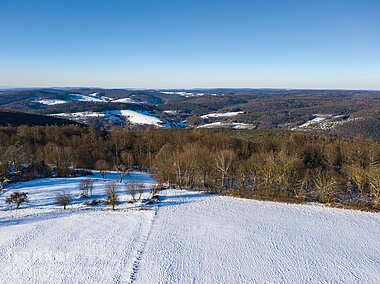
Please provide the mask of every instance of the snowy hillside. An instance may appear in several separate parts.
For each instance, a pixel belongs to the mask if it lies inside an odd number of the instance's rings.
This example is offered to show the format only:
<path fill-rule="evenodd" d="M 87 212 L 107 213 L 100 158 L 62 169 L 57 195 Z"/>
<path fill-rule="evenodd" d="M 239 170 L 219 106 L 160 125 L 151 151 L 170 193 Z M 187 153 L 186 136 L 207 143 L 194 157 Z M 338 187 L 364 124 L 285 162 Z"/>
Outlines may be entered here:
<path fill-rule="evenodd" d="M 380 215 L 376 214 L 306 205 L 292 205 L 239 199 L 186 191 L 168 190 L 160 193 L 161 201 L 156 205 L 137 205 L 126 203 L 130 198 L 126 191 L 122 192 L 122 202 L 114 212 L 103 207 L 82 207 L 78 198 L 66 211 L 54 203 L 54 193 L 66 190 L 78 195 L 78 185 L 81 178 L 42 179 L 18 184 L 0 197 L 0 283 L 380 283 Z M 4 203 L 4 197 L 15 189 L 29 192 L 30 203 L 17 210 L 9 210 L 9 206 Z M 133 173 L 127 179 L 143 181 L 147 185 L 155 183 L 148 174 Z M 96 174 L 94 195 L 103 199 L 104 181 Z M 107 177 L 117 179 L 115 172 Z"/>
<path fill-rule="evenodd" d="M 245 112 L 241 111 L 236 111 L 238 112 L 233 112 L 217 113 L 211 113 L 199 116 L 202 118 L 212 118 L 227 117 L 231 117 L 236 116 L 240 114 L 242 114 Z"/>
<path fill-rule="evenodd" d="M 31 101 L 35 103 L 39 103 L 45 105 L 53 105 L 64 104 L 68 102 L 64 100 L 54 99 L 40 99 L 42 100 Z"/>
<path fill-rule="evenodd" d="M 153 125 L 159 127 L 164 122 L 156 116 L 154 116 L 147 111 L 123 110 L 107 110 L 102 112 L 91 112 L 87 111 L 83 112 L 67 113 L 63 113 L 51 114 L 51 116 L 70 119 L 70 120 L 74 120 L 80 122 L 85 122 L 89 118 L 103 118 L 107 120 L 117 120 L 121 121 L 126 118 L 131 124 L 144 125 Z"/>
<path fill-rule="evenodd" d="M 205 124 L 197 127 L 200 128 L 222 128 L 239 129 L 254 129 L 256 125 L 243 123 L 229 122 L 214 122 L 212 123 Z"/>
<path fill-rule="evenodd" d="M 55 105 L 68 103 L 72 101 L 86 102 L 99 103 L 105 103 L 109 102 L 118 103 L 124 103 L 129 104 L 127 103 L 140 104 L 145 103 L 147 102 L 142 102 L 133 100 L 133 99 L 128 97 L 124 98 L 114 99 L 106 96 L 102 96 L 95 92 L 87 95 L 79 94 L 72 93 L 67 96 L 66 100 L 58 99 L 42 99 L 42 98 L 35 100 L 31 101 L 34 103 L 39 103 L 45 105 Z"/>
<path fill-rule="evenodd" d="M 76 94 L 72 94 L 70 95 L 73 99 L 74 100 L 85 102 L 105 102 L 109 101 L 109 98 L 105 97 L 97 97 L 97 93 L 95 93 L 88 95 Z"/>
<path fill-rule="evenodd" d="M 112 111 L 108 111 L 108 112 L 128 118 L 129 121 L 133 124 L 138 124 L 153 125 L 158 126 L 163 122 L 160 119 L 152 115 L 148 112 L 128 110 L 116 110 Z"/>

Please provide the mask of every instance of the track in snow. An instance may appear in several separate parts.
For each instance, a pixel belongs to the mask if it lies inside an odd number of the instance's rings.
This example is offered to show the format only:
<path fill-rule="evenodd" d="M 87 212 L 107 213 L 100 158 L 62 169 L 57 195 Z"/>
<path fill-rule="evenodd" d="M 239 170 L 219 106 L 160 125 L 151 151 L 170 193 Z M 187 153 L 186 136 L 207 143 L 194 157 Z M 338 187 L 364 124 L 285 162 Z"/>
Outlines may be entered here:
<path fill-rule="evenodd" d="M 380 283 L 380 243 L 378 239 L 380 232 L 380 214 L 328 208 L 320 206 L 282 204 L 270 202 L 263 202 L 181 191 L 165 191 L 166 198 L 160 205 L 160 209 L 145 247 L 136 283 Z"/>
<path fill-rule="evenodd" d="M 154 222 L 156 215 L 157 217 L 158 206 L 153 206 L 153 209 L 150 209 L 155 212 L 153 216 L 150 220 L 150 221 L 147 232 L 140 235 L 140 239 L 137 242 L 136 250 L 134 254 L 135 256 L 134 260 L 133 260 L 131 268 L 129 270 L 129 275 L 128 279 L 129 279 L 128 283 L 133 284 L 136 280 L 136 279 L 139 269 L 140 262 L 144 251 L 144 249 L 150 235 Z"/>

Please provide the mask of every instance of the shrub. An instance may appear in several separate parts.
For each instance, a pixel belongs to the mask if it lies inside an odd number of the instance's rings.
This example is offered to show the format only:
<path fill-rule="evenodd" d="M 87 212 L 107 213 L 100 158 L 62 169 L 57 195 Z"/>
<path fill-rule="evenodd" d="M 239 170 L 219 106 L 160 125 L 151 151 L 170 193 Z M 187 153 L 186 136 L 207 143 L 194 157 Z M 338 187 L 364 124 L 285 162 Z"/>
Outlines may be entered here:
<path fill-rule="evenodd" d="M 128 191 L 131 196 L 132 200 L 131 202 L 133 203 L 137 201 L 137 197 L 136 199 L 137 193 L 137 186 L 136 182 L 132 181 L 129 182 L 125 184 Z"/>
<path fill-rule="evenodd" d="M 79 185 L 79 189 L 81 192 L 80 198 L 81 197 L 86 197 L 86 198 L 92 195 L 93 190 L 94 186 L 93 180 L 89 178 L 88 178 L 81 180 Z"/>
<path fill-rule="evenodd" d="M 112 205 L 112 210 L 115 210 L 115 206 L 118 204 L 119 200 L 119 195 L 117 186 L 115 182 L 116 181 L 112 181 L 106 184 L 106 204 L 111 205 Z"/>
<path fill-rule="evenodd" d="M 27 193 L 23 192 L 15 191 L 17 192 L 12 193 L 11 195 L 7 197 L 6 202 L 6 203 L 10 204 L 11 203 L 15 203 L 16 205 L 16 209 L 18 209 L 22 203 L 27 202 L 28 200 Z"/>
<path fill-rule="evenodd" d="M 67 193 L 63 192 L 65 193 L 60 193 L 56 195 L 56 202 L 61 205 L 63 205 L 65 211 L 67 205 L 70 204 L 70 203 L 72 200 L 73 199 L 71 194 L 69 193 Z"/>
<path fill-rule="evenodd" d="M 100 202 L 99 200 L 95 199 L 91 200 L 93 201 L 87 201 L 87 200 L 81 203 L 82 205 L 87 206 L 95 206 L 99 204 Z"/>

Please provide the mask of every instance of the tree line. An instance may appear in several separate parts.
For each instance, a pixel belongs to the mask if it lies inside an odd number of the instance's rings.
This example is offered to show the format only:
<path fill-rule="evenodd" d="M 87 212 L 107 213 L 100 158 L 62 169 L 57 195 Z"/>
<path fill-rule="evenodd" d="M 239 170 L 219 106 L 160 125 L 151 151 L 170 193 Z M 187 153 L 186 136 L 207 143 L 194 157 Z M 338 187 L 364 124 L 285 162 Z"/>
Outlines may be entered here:
<path fill-rule="evenodd" d="M 105 173 L 109 170 L 119 170 L 121 180 L 128 170 L 136 168 L 153 172 L 158 182 L 183 189 L 203 190 L 243 197 L 300 202 L 311 201 L 361 208 L 378 209 L 380 200 L 380 143 L 360 137 L 354 138 L 347 138 L 319 133 L 300 133 L 288 131 L 232 131 L 162 129 L 130 130 L 116 127 L 107 131 L 75 125 L 66 126 L 30 127 L 26 126 L 12 127 L 0 127 L 0 178 L 4 180 L 10 173 L 19 171 L 28 164 L 28 175 L 39 174 L 48 165 L 64 176 L 74 168 L 97 169 Z"/>

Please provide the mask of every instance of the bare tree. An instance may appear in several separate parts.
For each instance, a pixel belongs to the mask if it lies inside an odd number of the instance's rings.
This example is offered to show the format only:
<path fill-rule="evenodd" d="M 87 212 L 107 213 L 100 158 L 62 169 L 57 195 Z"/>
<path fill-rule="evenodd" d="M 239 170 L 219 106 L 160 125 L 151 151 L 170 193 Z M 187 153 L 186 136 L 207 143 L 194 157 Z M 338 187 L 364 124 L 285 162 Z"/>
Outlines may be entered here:
<path fill-rule="evenodd" d="M 352 180 L 355 184 L 358 192 L 357 193 L 357 199 L 360 199 L 365 200 L 366 198 L 366 193 L 365 189 L 368 182 L 368 180 L 367 173 L 362 169 L 358 167 L 352 167 L 350 171 L 351 171 L 350 175 Z"/>
<path fill-rule="evenodd" d="M 306 176 L 301 177 L 298 179 L 297 180 L 295 186 L 292 187 L 294 196 L 295 198 L 299 199 L 304 197 L 307 190 L 310 185 L 310 178 L 307 172 L 305 175 Z"/>
<path fill-rule="evenodd" d="M 82 197 L 88 197 L 92 195 L 93 189 L 94 187 L 93 180 L 89 178 L 87 178 L 82 180 L 81 180 L 79 185 L 79 189 L 82 193 L 81 194 Z"/>
<path fill-rule="evenodd" d="M 106 204 L 111 205 L 112 205 L 112 210 L 115 210 L 115 206 L 118 204 L 119 200 L 119 196 L 118 189 L 117 185 L 115 181 L 110 181 L 106 186 Z"/>
<path fill-rule="evenodd" d="M 134 162 L 134 158 L 132 153 L 124 151 L 120 154 L 120 158 L 123 164 L 127 169 L 128 171 L 131 168 Z"/>
<path fill-rule="evenodd" d="M 371 196 L 373 201 L 374 207 L 378 207 L 380 199 L 380 172 L 378 171 L 379 172 L 370 173 L 369 175 L 370 193 Z"/>
<path fill-rule="evenodd" d="M 156 185 L 149 188 L 150 198 L 154 198 L 160 190 L 162 187 L 161 185 L 157 184 Z"/>
<path fill-rule="evenodd" d="M 94 187 L 94 181 L 91 179 L 86 179 L 87 187 L 89 192 L 89 196 L 92 196 Z"/>
<path fill-rule="evenodd" d="M 137 190 L 139 194 L 139 196 L 138 200 L 141 200 L 142 195 L 144 191 L 144 184 L 141 182 L 140 181 L 137 185 Z"/>
<path fill-rule="evenodd" d="M 61 205 L 63 205 L 64 209 L 65 210 L 66 210 L 66 206 L 69 205 L 73 198 L 71 194 L 68 192 L 64 192 L 56 195 L 56 202 Z"/>
<path fill-rule="evenodd" d="M 315 177 L 314 180 L 314 184 L 317 196 L 318 196 L 321 202 L 323 202 L 330 203 L 336 195 L 337 183 L 333 177 L 323 172 L 318 172 Z"/>
<path fill-rule="evenodd" d="M 119 174 L 119 183 L 122 183 L 125 176 L 126 176 L 128 169 L 129 168 L 122 164 L 119 165 L 114 167 L 114 168 Z"/>
<path fill-rule="evenodd" d="M 95 164 L 95 169 L 99 170 L 101 174 L 103 179 L 107 178 L 106 177 L 106 171 L 108 168 L 108 164 L 105 160 L 99 159 L 101 160 L 97 160 Z"/>
<path fill-rule="evenodd" d="M 11 195 L 7 197 L 6 202 L 7 204 L 14 203 L 16 204 L 16 209 L 18 209 L 22 203 L 27 202 L 28 200 L 27 193 L 23 192 L 15 191 L 17 192 L 12 193 Z"/>
<path fill-rule="evenodd" d="M 131 196 L 133 202 L 136 202 L 137 201 L 136 197 L 137 193 L 137 186 L 135 182 L 133 181 L 131 181 L 127 183 L 126 182 L 126 186 L 128 191 Z"/>
<path fill-rule="evenodd" d="M 220 192 L 222 192 L 225 188 L 226 177 L 227 177 L 231 168 L 233 161 L 235 158 L 235 152 L 231 150 L 221 150 L 216 153 L 215 159 L 215 163 L 216 169 L 220 172 L 221 178 L 221 187 Z"/>

